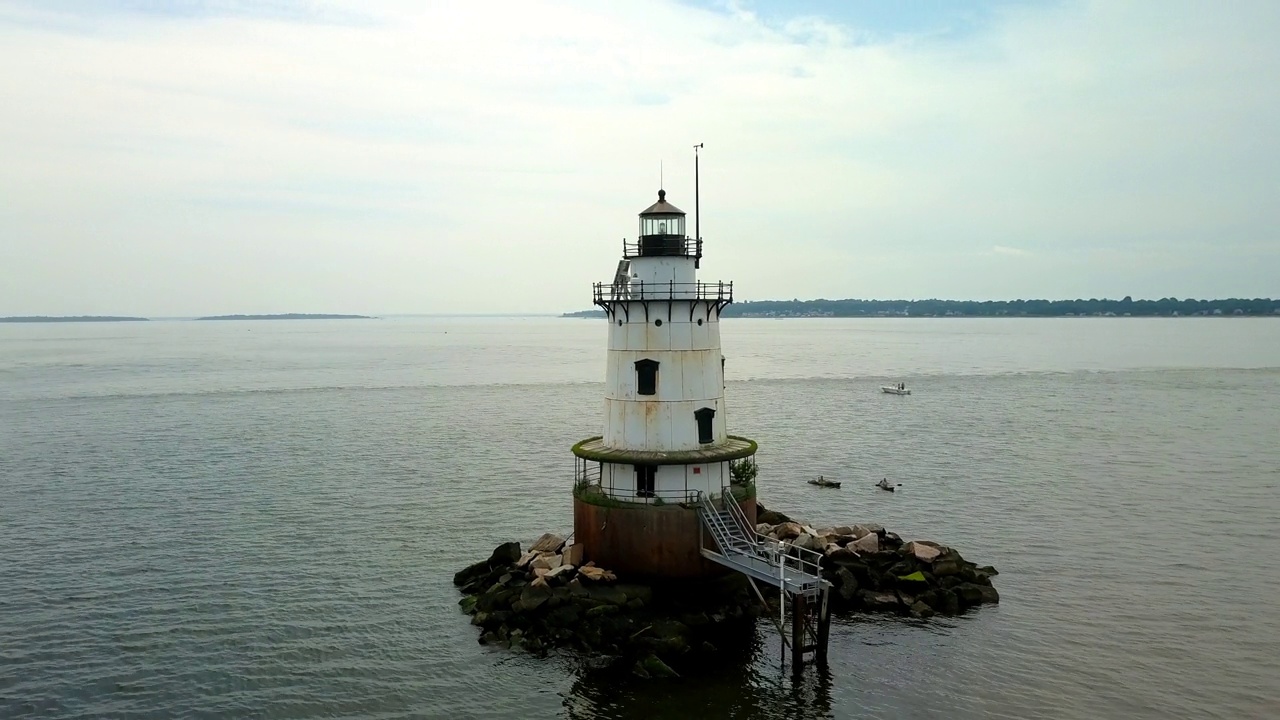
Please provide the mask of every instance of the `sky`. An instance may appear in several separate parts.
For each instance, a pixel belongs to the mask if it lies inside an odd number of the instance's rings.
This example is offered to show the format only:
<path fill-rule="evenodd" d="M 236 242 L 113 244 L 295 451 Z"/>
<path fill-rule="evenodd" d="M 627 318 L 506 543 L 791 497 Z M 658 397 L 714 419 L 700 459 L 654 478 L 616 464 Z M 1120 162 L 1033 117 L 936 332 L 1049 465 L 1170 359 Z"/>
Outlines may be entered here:
<path fill-rule="evenodd" d="M 661 185 L 694 222 L 694 144 L 700 150 L 701 280 L 734 282 L 736 300 L 836 298 L 923 299 L 1279 297 L 1280 274 L 1280 2 L 1234 2 L 774 0 L 548 0 L 441 2 L 382 0 L 0 0 L 0 315 L 123 314 L 153 316 L 278 312 L 425 313 L 562 312 L 590 307 L 590 283 L 611 280 L 622 246 Z"/>

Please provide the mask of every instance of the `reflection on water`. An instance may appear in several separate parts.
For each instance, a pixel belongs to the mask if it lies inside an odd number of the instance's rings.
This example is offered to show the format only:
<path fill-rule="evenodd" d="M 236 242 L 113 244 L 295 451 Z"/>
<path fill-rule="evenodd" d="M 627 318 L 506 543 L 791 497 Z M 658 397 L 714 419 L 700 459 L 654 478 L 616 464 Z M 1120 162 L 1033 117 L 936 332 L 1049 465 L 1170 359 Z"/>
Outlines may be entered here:
<path fill-rule="evenodd" d="M 565 696 L 564 707 L 569 717 L 581 720 L 604 718 L 612 720 L 648 720 L 652 718 L 691 719 L 703 720 L 720 717 L 749 718 L 762 720 L 834 717 L 831 696 L 833 677 L 830 669 L 813 664 L 807 665 L 798 676 L 791 666 L 768 662 L 764 644 L 780 641 L 775 629 L 763 623 L 751 630 L 717 639 L 721 654 L 715 661 L 696 666 L 674 665 L 681 678 L 658 683 L 640 679 L 623 666 L 583 666 Z"/>

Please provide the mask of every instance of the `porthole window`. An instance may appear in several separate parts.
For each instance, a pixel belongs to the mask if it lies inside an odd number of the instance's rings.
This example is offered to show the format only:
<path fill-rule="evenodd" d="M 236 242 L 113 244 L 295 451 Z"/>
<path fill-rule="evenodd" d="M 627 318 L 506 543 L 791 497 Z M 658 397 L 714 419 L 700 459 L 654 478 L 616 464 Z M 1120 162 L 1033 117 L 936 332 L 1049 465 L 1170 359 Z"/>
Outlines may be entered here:
<path fill-rule="evenodd" d="M 706 444 L 714 441 L 713 424 L 713 419 L 716 411 L 713 408 L 706 407 L 696 410 L 694 413 L 698 429 L 699 443 Z"/>
<path fill-rule="evenodd" d="M 618 326 L 622 326 L 623 324 L 623 323 L 622 319 L 618 319 L 617 322 Z"/>
<path fill-rule="evenodd" d="M 656 395 L 656 390 L 657 376 L 659 365 L 657 361 L 650 359 L 642 359 L 634 362 L 637 378 L 636 386 L 638 395 Z"/>
<path fill-rule="evenodd" d="M 656 319 L 655 322 L 655 326 L 659 326 L 658 327 L 662 326 L 663 322 L 661 319 Z"/>
<path fill-rule="evenodd" d="M 704 321 L 702 321 L 704 320 L 700 318 L 698 319 L 697 320 L 697 324 L 698 326 L 702 326 Z"/>

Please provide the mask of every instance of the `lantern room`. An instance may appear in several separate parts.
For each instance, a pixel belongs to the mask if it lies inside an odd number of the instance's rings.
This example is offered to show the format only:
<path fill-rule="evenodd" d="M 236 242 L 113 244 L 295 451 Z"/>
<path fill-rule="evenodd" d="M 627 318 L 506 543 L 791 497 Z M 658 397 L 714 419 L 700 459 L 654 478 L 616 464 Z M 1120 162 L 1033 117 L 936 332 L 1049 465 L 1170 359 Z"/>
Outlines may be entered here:
<path fill-rule="evenodd" d="M 627 244 L 624 248 L 624 256 L 628 258 L 659 256 L 667 256 L 700 257 L 699 244 L 696 240 L 687 238 L 685 234 L 685 225 L 686 213 L 675 206 L 667 202 L 665 190 L 658 190 L 658 201 L 639 214 L 639 240 L 633 245 Z"/>
<path fill-rule="evenodd" d="M 640 222 L 639 234 L 642 238 L 648 236 L 671 236 L 684 237 L 685 213 L 665 200 L 665 190 L 659 190 L 657 202 L 639 214 Z"/>

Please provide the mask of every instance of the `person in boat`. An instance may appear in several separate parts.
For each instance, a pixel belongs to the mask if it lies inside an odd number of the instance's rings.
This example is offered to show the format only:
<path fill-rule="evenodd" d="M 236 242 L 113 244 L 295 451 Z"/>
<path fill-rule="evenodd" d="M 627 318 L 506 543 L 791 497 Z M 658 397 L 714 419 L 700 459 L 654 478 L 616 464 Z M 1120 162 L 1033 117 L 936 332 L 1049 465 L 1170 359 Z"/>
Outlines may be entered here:
<path fill-rule="evenodd" d="M 884 489 L 888 489 L 890 486 L 887 481 L 887 478 L 883 478 L 877 486 Z"/>

